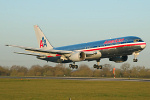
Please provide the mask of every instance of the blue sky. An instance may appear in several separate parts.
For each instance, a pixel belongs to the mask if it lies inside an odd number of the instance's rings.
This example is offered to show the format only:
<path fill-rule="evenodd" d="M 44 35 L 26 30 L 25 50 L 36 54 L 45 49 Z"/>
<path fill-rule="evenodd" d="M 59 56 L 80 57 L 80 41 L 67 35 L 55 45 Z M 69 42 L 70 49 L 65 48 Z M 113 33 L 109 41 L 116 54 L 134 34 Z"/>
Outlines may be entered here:
<path fill-rule="evenodd" d="M 5 66 L 20 65 L 29 67 L 35 64 L 43 65 L 47 64 L 55 66 L 55 63 L 48 63 L 44 61 L 41 61 L 31 56 L 19 55 L 12 53 L 15 51 L 19 51 L 23 52 L 25 51 L 17 48 L 10 48 L 3 46 L 6 44 L 11 44 L 32 47 L 38 47 L 33 27 L 33 25 L 38 24 L 54 47 L 73 44 L 94 41 L 111 38 L 126 36 L 137 36 L 142 38 L 147 44 L 147 46 L 145 50 L 141 52 L 138 58 L 140 62 L 136 63 L 132 63 L 133 56 L 129 56 L 128 62 L 132 65 L 138 65 L 148 67 L 150 67 L 149 58 L 150 52 L 149 54 L 150 48 L 149 46 L 150 40 L 149 41 L 150 35 L 150 1 L 148 0 L 88 0 L 31 0 L 0 0 L 0 52 L 0 65 Z M 100 60 L 102 65 L 108 63 L 118 67 L 122 64 L 116 64 L 107 60 L 109 59 Z M 86 64 L 91 66 L 97 62 L 93 61 L 94 62 L 82 62 L 76 64 Z"/>

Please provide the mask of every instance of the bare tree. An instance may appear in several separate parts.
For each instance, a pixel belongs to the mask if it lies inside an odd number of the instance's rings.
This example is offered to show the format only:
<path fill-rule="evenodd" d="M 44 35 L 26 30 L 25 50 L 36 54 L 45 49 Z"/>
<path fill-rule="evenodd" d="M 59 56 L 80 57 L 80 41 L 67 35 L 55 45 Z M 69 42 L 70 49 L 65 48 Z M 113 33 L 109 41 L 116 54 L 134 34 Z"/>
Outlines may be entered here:
<path fill-rule="evenodd" d="M 129 63 L 125 63 L 121 65 L 121 68 L 123 77 L 129 77 L 131 72 L 130 69 L 130 64 Z"/>
<path fill-rule="evenodd" d="M 101 75 L 101 71 L 97 69 L 94 69 L 93 72 L 93 77 L 100 77 Z"/>
<path fill-rule="evenodd" d="M 113 74 L 112 69 L 113 69 L 112 65 L 108 64 L 104 64 L 103 67 L 103 69 L 101 71 L 101 76 L 104 77 L 109 77 L 113 76 Z"/>
<path fill-rule="evenodd" d="M 71 73 L 71 76 L 86 77 L 92 77 L 93 75 L 93 71 L 86 65 L 82 65 L 78 67 L 80 68 L 78 70 Z"/>
<path fill-rule="evenodd" d="M 53 67 L 48 65 L 44 65 L 43 68 L 43 75 L 46 76 L 54 76 L 54 68 Z"/>
<path fill-rule="evenodd" d="M 34 65 L 29 69 L 28 74 L 30 76 L 43 76 L 43 70 L 41 66 L 39 65 Z"/>
<path fill-rule="evenodd" d="M 0 76 L 9 76 L 10 74 L 10 72 L 8 68 L 6 67 L 4 67 L 0 66 Z"/>

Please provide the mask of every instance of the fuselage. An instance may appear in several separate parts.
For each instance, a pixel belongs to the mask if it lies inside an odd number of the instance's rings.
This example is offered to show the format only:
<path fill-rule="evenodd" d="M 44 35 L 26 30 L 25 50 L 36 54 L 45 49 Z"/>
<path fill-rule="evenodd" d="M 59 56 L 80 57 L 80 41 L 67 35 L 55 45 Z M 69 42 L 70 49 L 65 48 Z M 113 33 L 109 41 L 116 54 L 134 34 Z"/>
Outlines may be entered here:
<path fill-rule="evenodd" d="M 146 43 L 140 38 L 135 36 L 126 36 L 128 37 L 124 37 L 109 39 L 103 40 L 91 42 L 78 44 L 65 46 L 53 48 L 55 50 L 59 50 L 76 51 L 81 51 L 87 53 L 85 52 L 90 53 L 94 53 L 94 55 L 88 56 L 87 56 L 85 60 L 92 61 L 90 60 L 95 60 L 103 58 L 110 58 L 120 56 L 124 56 L 131 55 L 135 52 L 137 53 L 144 49 L 146 47 Z M 58 58 L 59 60 L 61 55 L 57 54 L 59 55 L 51 56 L 46 57 L 48 58 L 42 59 L 45 60 L 55 62 L 57 62 Z M 67 60 L 65 60 L 61 63 L 66 63 L 71 62 L 73 61 Z"/>
<path fill-rule="evenodd" d="M 44 34 L 38 25 L 34 25 L 35 32 L 39 48 L 26 47 L 22 46 L 12 45 L 5 45 L 7 46 L 20 48 L 25 50 L 26 51 L 30 52 L 31 53 L 15 52 L 13 53 L 20 54 L 35 56 L 39 59 L 42 60 L 59 63 L 68 63 L 73 62 L 73 64 L 69 64 L 69 67 L 74 69 L 75 67 L 77 70 L 78 66 L 79 65 L 75 65 L 75 62 L 85 61 L 89 61 L 96 60 L 97 64 L 97 66 L 95 63 L 93 67 L 98 69 L 102 69 L 102 65 L 100 65 L 100 60 L 103 58 L 107 58 L 110 60 L 108 61 L 113 61 L 117 63 L 123 62 L 127 61 L 128 57 L 128 55 L 132 55 L 133 53 L 134 57 L 133 62 L 137 62 L 138 61 L 137 56 L 141 50 L 142 51 L 146 46 L 146 44 L 141 38 L 134 36 L 129 36 L 116 38 L 103 40 L 85 43 L 71 45 L 59 47 L 53 47 Z"/>

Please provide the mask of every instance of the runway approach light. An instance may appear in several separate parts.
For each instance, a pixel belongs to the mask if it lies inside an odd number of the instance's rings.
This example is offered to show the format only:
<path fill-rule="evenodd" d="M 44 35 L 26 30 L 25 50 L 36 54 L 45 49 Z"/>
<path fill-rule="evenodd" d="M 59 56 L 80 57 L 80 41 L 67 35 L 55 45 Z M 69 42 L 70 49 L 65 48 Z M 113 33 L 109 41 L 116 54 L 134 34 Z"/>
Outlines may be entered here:
<path fill-rule="evenodd" d="M 115 77 L 115 68 L 113 68 L 113 69 L 114 79 Z"/>

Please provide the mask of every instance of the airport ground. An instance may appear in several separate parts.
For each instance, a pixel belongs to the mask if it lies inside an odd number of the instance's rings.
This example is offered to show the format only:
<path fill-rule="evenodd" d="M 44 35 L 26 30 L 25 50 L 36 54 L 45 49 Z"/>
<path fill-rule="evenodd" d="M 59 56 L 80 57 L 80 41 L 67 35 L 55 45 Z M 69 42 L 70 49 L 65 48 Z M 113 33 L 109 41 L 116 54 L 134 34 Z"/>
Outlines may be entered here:
<path fill-rule="evenodd" d="M 117 79 L 109 78 L 93 78 L 67 77 L 0 77 L 0 96 L 1 100 L 69 100 L 70 97 L 71 99 L 72 100 L 119 100 L 149 100 L 150 98 L 150 94 L 149 96 L 150 90 L 150 80 L 148 79 L 132 79 L 124 78 L 126 79 L 116 78 Z"/>

